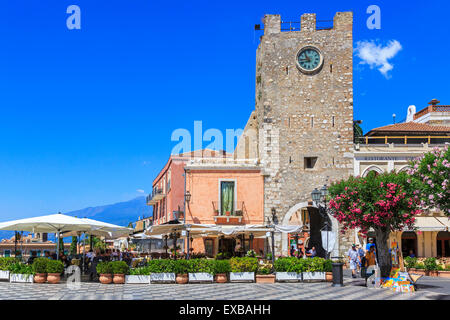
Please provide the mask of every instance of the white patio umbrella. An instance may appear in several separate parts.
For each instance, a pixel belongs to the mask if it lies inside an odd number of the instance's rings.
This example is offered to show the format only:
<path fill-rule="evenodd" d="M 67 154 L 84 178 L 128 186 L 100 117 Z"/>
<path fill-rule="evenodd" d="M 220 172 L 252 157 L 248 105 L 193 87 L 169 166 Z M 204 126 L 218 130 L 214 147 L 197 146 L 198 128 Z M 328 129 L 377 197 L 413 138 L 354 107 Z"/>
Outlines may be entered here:
<path fill-rule="evenodd" d="M 57 233 L 57 260 L 59 257 L 59 251 L 60 233 L 67 231 L 78 231 L 91 230 L 92 226 L 87 222 L 81 219 L 59 213 L 56 214 L 16 220 L 0 223 L 0 230 L 21 231 L 25 231 L 35 233 L 41 232 L 46 233 Z"/>

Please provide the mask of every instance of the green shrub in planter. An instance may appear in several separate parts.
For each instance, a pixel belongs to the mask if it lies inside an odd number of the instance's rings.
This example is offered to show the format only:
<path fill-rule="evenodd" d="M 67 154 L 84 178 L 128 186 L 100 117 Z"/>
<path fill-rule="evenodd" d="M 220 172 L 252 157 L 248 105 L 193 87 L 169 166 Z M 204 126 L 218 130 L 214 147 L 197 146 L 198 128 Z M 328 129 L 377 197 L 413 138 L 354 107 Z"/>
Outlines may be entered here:
<path fill-rule="evenodd" d="M 129 274 L 132 275 L 150 275 L 150 269 L 147 265 L 146 267 L 142 267 L 130 269 Z"/>
<path fill-rule="evenodd" d="M 96 267 L 96 270 L 98 274 L 111 274 L 113 273 L 112 266 L 110 262 L 102 261 L 103 262 L 99 262 Z"/>
<path fill-rule="evenodd" d="M 324 265 L 324 271 L 327 272 L 332 272 L 332 261 L 330 260 L 325 260 Z"/>
<path fill-rule="evenodd" d="M 174 273 L 175 262 L 174 260 L 166 259 L 158 259 L 154 260 L 150 260 L 147 264 L 150 273 Z"/>
<path fill-rule="evenodd" d="M 8 271 L 9 270 L 9 266 L 20 262 L 19 259 L 18 259 L 14 257 L 0 257 L 0 270 L 4 271 Z"/>
<path fill-rule="evenodd" d="M 315 258 L 302 259 L 306 261 L 306 272 L 324 272 L 325 270 L 324 266 L 325 262 L 325 259 L 318 257 L 313 257 Z"/>
<path fill-rule="evenodd" d="M 258 260 L 257 258 L 245 257 L 234 257 L 230 259 L 231 271 L 232 272 L 256 272 L 258 268 Z"/>
<path fill-rule="evenodd" d="M 64 270 L 64 265 L 61 261 L 55 260 L 48 260 L 47 263 L 47 269 L 46 267 L 47 273 L 62 273 Z"/>
<path fill-rule="evenodd" d="M 411 268 L 415 268 L 415 267 L 417 264 L 418 259 L 416 257 L 412 257 L 407 256 L 404 260 L 406 268 L 411 269 Z"/>
<path fill-rule="evenodd" d="M 266 263 L 262 264 L 259 264 L 258 267 L 257 274 L 263 275 L 267 275 L 272 274 L 272 267 L 273 267 L 271 263 Z"/>
<path fill-rule="evenodd" d="M 48 261 L 51 261 L 47 258 L 35 258 L 32 265 L 33 271 L 36 274 L 42 274 L 47 273 L 47 265 Z"/>
<path fill-rule="evenodd" d="M 218 253 L 215 257 L 216 260 L 227 260 L 231 258 L 231 254 L 228 252 L 224 252 L 226 253 Z"/>
<path fill-rule="evenodd" d="M 8 271 L 13 274 L 21 274 L 30 275 L 34 274 L 33 269 L 31 265 L 27 265 L 19 262 L 15 262 L 17 263 L 10 264 L 8 268 Z"/>
<path fill-rule="evenodd" d="M 437 270 L 437 263 L 436 258 L 432 257 L 425 259 L 424 263 L 425 269 L 425 270 L 432 271 Z"/>
<path fill-rule="evenodd" d="M 189 259 L 191 260 L 187 260 L 189 265 L 189 270 L 187 270 L 191 273 L 207 273 L 214 274 L 214 260 L 202 259 Z"/>
<path fill-rule="evenodd" d="M 213 262 L 213 271 L 214 275 L 218 274 L 222 274 L 231 272 L 231 265 L 229 260 L 212 260 Z"/>
<path fill-rule="evenodd" d="M 256 252 L 253 250 L 249 250 L 248 252 L 247 250 L 246 257 L 254 257 L 252 258 L 256 257 Z"/>
<path fill-rule="evenodd" d="M 190 264 L 189 260 L 180 259 L 174 261 L 174 271 L 172 271 L 176 274 L 185 274 L 189 273 L 190 268 Z"/>
<path fill-rule="evenodd" d="M 424 270 L 425 269 L 425 265 L 424 264 L 419 262 L 419 264 L 418 262 L 415 266 L 416 269 Z"/>
<path fill-rule="evenodd" d="M 297 268 L 294 266 L 298 263 L 298 259 L 294 257 L 286 257 L 284 258 L 279 258 L 275 261 L 274 266 L 276 272 L 298 272 L 294 270 Z"/>
<path fill-rule="evenodd" d="M 127 275 L 129 272 L 129 267 L 125 261 L 114 261 L 112 262 L 111 263 L 112 273 L 115 274 L 122 274 Z"/>

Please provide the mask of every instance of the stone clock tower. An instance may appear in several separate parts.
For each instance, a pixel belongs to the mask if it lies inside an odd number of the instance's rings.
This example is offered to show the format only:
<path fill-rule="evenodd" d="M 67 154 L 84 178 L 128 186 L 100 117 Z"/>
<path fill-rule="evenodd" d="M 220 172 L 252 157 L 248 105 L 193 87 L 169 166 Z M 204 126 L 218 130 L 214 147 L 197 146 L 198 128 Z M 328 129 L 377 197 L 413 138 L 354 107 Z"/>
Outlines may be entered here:
<path fill-rule="evenodd" d="M 302 14 L 300 30 L 296 29 L 292 30 L 292 23 L 282 23 L 280 15 L 265 15 L 264 20 L 264 32 L 257 50 L 256 69 L 256 109 L 251 118 L 252 126 L 256 128 L 258 144 L 256 152 L 263 170 L 265 184 L 264 207 L 265 221 L 271 220 L 275 211 L 277 224 L 289 224 L 290 216 L 300 209 L 309 210 L 312 191 L 332 182 L 349 176 L 353 171 L 353 85 L 352 68 L 353 44 L 352 37 L 353 15 L 350 11 L 335 14 L 332 28 L 318 30 L 316 26 L 316 14 Z M 353 240 L 347 236 L 340 237 L 332 252 L 348 250 L 347 245 Z M 276 252 L 286 254 L 289 246 L 287 239 L 280 236 L 276 241 Z M 338 226 L 334 221 L 334 232 Z"/>

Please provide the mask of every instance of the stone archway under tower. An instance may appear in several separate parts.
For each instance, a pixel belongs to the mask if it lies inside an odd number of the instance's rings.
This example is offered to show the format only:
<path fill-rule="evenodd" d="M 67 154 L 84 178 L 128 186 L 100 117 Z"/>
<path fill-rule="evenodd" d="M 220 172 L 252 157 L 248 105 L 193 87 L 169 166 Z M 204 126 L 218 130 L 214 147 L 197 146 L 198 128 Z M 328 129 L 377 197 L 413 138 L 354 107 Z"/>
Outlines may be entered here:
<path fill-rule="evenodd" d="M 298 225 L 306 227 L 309 223 L 309 221 L 303 221 L 305 218 L 301 211 L 306 209 L 309 213 L 313 212 L 315 214 L 319 215 L 318 209 L 315 205 L 308 202 L 301 202 L 291 207 L 285 215 L 281 223 L 282 226 L 287 226 Z M 339 255 L 339 241 L 338 222 L 335 218 L 328 214 L 328 218 L 331 223 L 330 230 L 333 234 L 335 239 L 335 243 L 329 257 L 334 257 Z M 285 233 L 281 233 L 281 253 L 284 257 L 289 255 L 289 235 Z M 310 237 L 307 241 L 310 243 L 315 240 Z M 316 251 L 324 251 L 322 247 L 321 249 Z M 313 229 L 309 229 L 310 231 Z"/>

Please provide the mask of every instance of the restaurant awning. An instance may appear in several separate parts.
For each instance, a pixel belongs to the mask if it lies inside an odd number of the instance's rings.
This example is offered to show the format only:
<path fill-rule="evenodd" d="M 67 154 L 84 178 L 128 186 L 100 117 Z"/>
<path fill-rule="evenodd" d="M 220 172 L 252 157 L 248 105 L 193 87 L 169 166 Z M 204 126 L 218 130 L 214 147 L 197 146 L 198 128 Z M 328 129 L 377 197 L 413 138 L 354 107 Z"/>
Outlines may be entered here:
<path fill-rule="evenodd" d="M 436 219 L 440 222 L 445 226 L 446 226 L 446 231 L 449 231 L 450 229 L 450 219 L 447 217 L 436 217 Z"/>
<path fill-rule="evenodd" d="M 442 223 L 435 217 L 416 217 L 415 223 L 415 227 L 416 227 L 418 231 L 446 231 L 446 226 Z"/>

